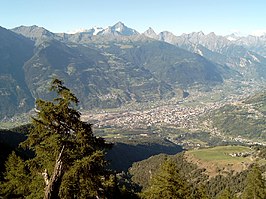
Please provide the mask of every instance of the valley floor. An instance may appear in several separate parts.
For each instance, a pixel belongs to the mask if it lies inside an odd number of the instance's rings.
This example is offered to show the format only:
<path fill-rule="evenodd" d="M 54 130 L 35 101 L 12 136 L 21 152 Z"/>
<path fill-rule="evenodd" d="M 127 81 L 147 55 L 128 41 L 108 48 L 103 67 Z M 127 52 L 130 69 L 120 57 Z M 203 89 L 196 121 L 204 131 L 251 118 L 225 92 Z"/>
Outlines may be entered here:
<path fill-rule="evenodd" d="M 105 110 L 96 110 L 84 112 L 82 116 L 83 120 L 90 122 L 94 125 L 95 130 L 102 136 L 108 138 L 135 137 L 161 137 L 166 138 L 173 142 L 186 148 L 191 148 L 215 145 L 219 142 L 230 143 L 235 143 L 256 144 L 265 145 L 266 142 L 255 140 L 247 139 L 240 136 L 235 137 L 227 135 L 226 136 L 215 127 L 210 119 L 203 118 L 207 114 L 226 105 L 236 104 L 261 89 L 261 85 L 257 83 L 241 82 L 242 86 L 235 82 L 228 81 L 222 86 L 218 86 L 207 92 L 199 91 L 196 87 L 189 90 L 190 95 L 186 98 L 181 100 L 177 98 L 173 98 L 168 101 L 152 102 L 145 104 L 129 104 L 117 109 Z"/>
<path fill-rule="evenodd" d="M 211 88 L 207 91 L 203 91 L 197 86 L 188 89 L 189 96 L 183 99 L 177 98 L 173 98 L 169 100 L 165 100 L 143 103 L 131 103 L 115 109 L 95 109 L 82 112 L 82 119 L 93 124 L 94 130 L 97 136 L 101 136 L 108 139 L 112 139 L 123 138 L 127 139 L 132 138 L 165 138 L 185 148 L 195 148 L 199 147 L 212 146 L 229 143 L 243 144 L 255 144 L 266 145 L 265 141 L 244 138 L 240 136 L 233 136 L 225 135 L 215 126 L 210 118 L 204 117 L 209 113 L 226 105 L 236 104 L 251 95 L 263 89 L 261 82 L 246 81 L 238 82 L 231 80 L 227 80 L 224 84 Z M 32 115 L 32 111 L 30 114 L 24 114 L 8 119 L 4 119 L 0 124 L 0 128 L 8 128 L 25 123 L 29 122 L 29 115 Z"/>

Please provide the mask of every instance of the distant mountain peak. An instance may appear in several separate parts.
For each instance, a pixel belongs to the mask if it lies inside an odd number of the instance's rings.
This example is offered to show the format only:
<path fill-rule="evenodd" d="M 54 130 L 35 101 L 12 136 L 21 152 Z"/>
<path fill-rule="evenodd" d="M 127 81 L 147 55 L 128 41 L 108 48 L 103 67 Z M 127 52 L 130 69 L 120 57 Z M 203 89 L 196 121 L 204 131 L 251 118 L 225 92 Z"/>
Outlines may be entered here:
<path fill-rule="evenodd" d="M 36 25 L 28 26 L 22 25 L 13 29 L 14 30 L 26 30 L 30 32 L 35 31 L 48 31 L 49 33 L 49 31 L 42 27 L 40 27 Z"/>
<path fill-rule="evenodd" d="M 217 36 L 214 32 L 210 32 L 207 36 L 212 37 L 216 37 Z"/>
<path fill-rule="evenodd" d="M 11 30 L 14 32 L 18 34 L 20 34 L 31 39 L 36 40 L 34 39 L 46 38 L 50 38 L 55 36 L 55 34 L 42 27 L 40 27 L 36 25 L 28 26 L 22 26 L 24 25 L 17 27 Z"/>
<path fill-rule="evenodd" d="M 158 36 L 155 32 L 150 26 L 149 29 L 144 32 L 143 35 L 144 35 L 151 38 L 156 39 L 158 38 Z"/>
<path fill-rule="evenodd" d="M 226 38 L 230 41 L 235 41 L 239 39 L 240 37 L 235 33 L 233 33 L 224 37 Z"/>
<path fill-rule="evenodd" d="M 96 35 L 100 32 L 104 30 L 102 27 L 96 27 L 96 26 L 92 28 L 93 32 L 93 35 Z"/>
<path fill-rule="evenodd" d="M 144 32 L 151 33 L 155 33 L 156 34 L 154 30 L 150 27 L 149 26 L 148 30 L 147 30 Z"/>
<path fill-rule="evenodd" d="M 140 34 L 137 31 L 128 27 L 123 23 L 120 20 L 119 22 L 112 26 L 107 27 L 109 28 L 104 29 L 98 33 L 96 34 L 99 35 L 116 35 L 114 36 L 120 35 L 127 36 L 136 35 Z"/>
<path fill-rule="evenodd" d="M 118 27 L 125 27 L 125 24 L 122 22 L 120 21 L 118 22 L 113 26 Z"/>
<path fill-rule="evenodd" d="M 126 29 L 128 28 L 124 25 L 125 24 L 119 21 L 118 23 L 117 23 L 113 26 L 111 27 L 115 29 L 115 31 L 120 32 L 121 32 Z"/>
<path fill-rule="evenodd" d="M 198 34 L 198 35 L 203 36 L 205 35 L 203 31 L 199 31 Z"/>

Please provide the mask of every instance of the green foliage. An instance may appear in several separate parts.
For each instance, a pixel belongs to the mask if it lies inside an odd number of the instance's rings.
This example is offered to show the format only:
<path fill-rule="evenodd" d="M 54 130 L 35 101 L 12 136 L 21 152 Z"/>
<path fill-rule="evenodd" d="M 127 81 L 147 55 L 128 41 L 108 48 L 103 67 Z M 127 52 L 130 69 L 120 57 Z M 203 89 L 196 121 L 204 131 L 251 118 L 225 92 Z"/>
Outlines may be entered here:
<path fill-rule="evenodd" d="M 30 180 L 29 172 L 27 166 L 24 161 L 13 152 L 14 153 L 11 153 L 6 162 L 6 171 L 4 179 L 5 179 L 6 183 L 1 184 L 1 185 L 0 189 L 2 193 L 0 194 L 3 194 L 11 196 L 19 196 L 21 197 L 30 193 L 29 187 L 27 185 Z"/>
<path fill-rule="evenodd" d="M 214 111 L 209 115 L 209 119 L 212 119 L 213 125 L 221 131 L 226 135 L 235 136 L 241 136 L 245 138 L 266 140 L 265 128 L 266 128 L 265 118 L 266 108 L 266 93 L 263 92 L 250 97 L 241 104 L 231 105 L 227 105 L 219 109 Z"/>
<path fill-rule="evenodd" d="M 191 198 L 198 199 L 209 199 L 209 195 L 207 193 L 206 188 L 202 183 L 198 185 L 194 191 L 193 193 L 192 191 Z"/>
<path fill-rule="evenodd" d="M 162 164 L 169 158 L 171 158 L 176 164 L 176 168 L 178 171 L 182 179 L 187 179 L 194 192 L 196 192 L 198 188 L 193 185 L 201 185 L 200 181 L 201 182 L 203 182 L 207 179 L 207 175 L 202 172 L 206 171 L 204 169 L 200 169 L 194 164 L 187 162 L 185 158 L 183 153 L 180 153 L 173 156 L 169 156 L 164 154 L 160 154 L 155 156 L 150 157 L 150 158 L 133 164 L 129 171 L 132 176 L 132 181 L 138 184 L 144 188 L 142 189 L 145 189 L 149 187 L 148 180 L 158 172 Z"/>
<path fill-rule="evenodd" d="M 45 174 L 49 179 L 53 175 L 56 161 L 59 155 L 62 162 L 62 177 L 59 176 L 59 190 L 61 198 L 93 198 L 100 195 L 104 196 L 111 190 L 115 187 L 115 181 L 106 170 L 106 162 L 104 159 L 104 151 L 111 146 L 106 144 L 103 139 L 94 136 L 90 125 L 80 120 L 80 113 L 73 108 L 77 105 L 78 100 L 70 90 L 63 85 L 61 80 L 53 79 L 51 90 L 56 92 L 59 96 L 52 101 L 45 101 L 40 99 L 36 101 L 37 116 L 33 119 L 31 127 L 27 140 L 21 144 L 25 148 L 29 148 L 35 152 L 35 157 L 31 159 L 24 161 L 12 154 L 7 163 L 7 170 L 5 176 L 5 180 L 3 184 L 5 196 L 9 197 L 13 195 L 22 195 L 27 198 L 42 198 L 45 187 L 44 180 L 41 174 Z M 22 183 L 16 183 L 20 178 Z M 17 169 L 13 167 L 20 165 Z"/>
<path fill-rule="evenodd" d="M 228 175 L 218 175 L 212 178 L 205 183 L 205 185 L 208 195 L 212 198 L 220 197 L 224 197 L 229 194 L 227 192 L 231 193 L 230 194 L 230 197 L 233 198 L 235 197 L 237 193 L 241 193 L 245 187 L 245 182 L 247 175 L 247 171 L 243 171 L 234 175 L 232 171 L 230 174 L 229 172 Z"/>
<path fill-rule="evenodd" d="M 218 199 L 234 199 L 237 197 L 232 196 L 232 192 L 231 194 L 228 188 L 227 188 L 223 190 L 218 194 L 219 195 L 215 198 Z"/>
<path fill-rule="evenodd" d="M 168 158 L 175 162 L 176 171 L 178 171 L 179 178 L 181 178 L 183 182 L 185 182 L 188 188 L 189 198 L 196 198 L 200 199 L 205 198 L 219 199 L 224 198 L 234 199 L 240 196 L 252 183 L 249 183 L 249 181 L 254 183 L 256 180 L 252 178 L 248 180 L 248 173 L 252 173 L 252 169 L 249 168 L 240 172 L 233 171 L 229 172 L 225 172 L 221 174 L 214 177 L 209 177 L 204 173 L 204 169 L 200 169 L 194 164 L 190 163 L 186 161 L 186 156 L 183 156 L 182 153 L 172 156 L 162 154 L 154 156 L 142 161 L 134 163 L 132 167 L 129 171 L 132 176 L 132 181 L 142 186 L 144 194 L 147 190 L 151 190 L 151 184 L 147 184 L 147 181 L 154 178 L 161 172 L 161 166 Z M 243 147 L 235 147 L 225 148 L 228 150 L 235 150 L 235 149 L 243 151 L 247 150 L 248 148 Z M 266 166 L 262 166 L 259 170 L 264 172 Z M 256 174 L 254 178 L 261 179 L 261 176 Z M 141 194 L 144 198 L 146 196 Z M 165 185 L 169 182 L 165 183 Z"/>
<path fill-rule="evenodd" d="M 104 179 L 102 179 L 104 175 L 103 171 L 99 170 L 99 166 L 103 167 L 105 164 L 104 158 L 104 154 L 100 151 L 96 151 L 90 156 L 85 157 L 80 160 L 75 161 L 73 165 L 65 174 L 63 178 L 61 191 L 60 194 L 63 198 L 66 196 L 72 196 L 72 195 L 78 198 L 84 198 L 88 197 L 90 198 L 98 194 L 99 190 L 99 189 L 104 190 L 104 186 L 103 185 Z"/>
<path fill-rule="evenodd" d="M 141 194 L 143 198 L 151 199 L 162 198 L 178 198 L 182 199 L 189 198 L 189 189 L 188 184 L 186 180 L 182 179 L 177 169 L 176 163 L 170 160 L 166 160 L 161 167 L 158 173 L 153 176 L 151 180 L 150 187 L 147 189 Z"/>
<path fill-rule="evenodd" d="M 133 163 L 132 167 L 129 170 L 130 175 L 132 175 L 132 181 L 139 185 L 145 189 L 149 187 L 149 181 L 152 175 L 159 171 L 158 170 L 163 162 L 167 159 L 167 155 L 163 154 L 159 154 L 151 157 L 148 159 L 138 162 Z"/>
<path fill-rule="evenodd" d="M 16 151 L 18 155 L 22 155 L 22 153 L 25 157 L 25 151 L 22 151 L 17 149 L 19 145 L 20 142 L 25 141 L 26 137 L 26 136 L 21 133 L 17 133 L 21 130 L 17 129 L 13 129 L 11 130 L 0 130 L 0 152 L 1 150 L 0 157 L 0 181 L 2 178 L 2 173 L 4 170 L 5 166 L 4 164 L 7 159 L 9 154 L 14 150 Z"/>
<path fill-rule="evenodd" d="M 246 185 L 246 186 L 241 197 L 243 199 L 262 199 L 266 198 L 266 190 L 265 181 L 262 177 L 262 174 L 258 166 L 259 165 L 254 165 L 254 166 L 247 176 Z"/>
<path fill-rule="evenodd" d="M 226 146 L 218 146 L 210 148 L 206 148 L 195 150 L 188 151 L 187 153 L 192 155 L 198 159 L 208 162 L 217 162 L 218 165 L 220 161 L 221 162 L 224 164 L 227 163 L 239 162 L 246 161 L 247 162 L 251 160 L 249 158 L 241 157 L 233 157 L 228 154 L 241 153 L 251 153 L 254 151 L 249 148 L 250 147 L 242 146 L 233 146 L 230 145 Z"/>
<path fill-rule="evenodd" d="M 223 190 L 216 198 L 219 199 L 230 199 L 231 198 L 230 195 L 230 191 L 229 193 L 228 189 Z"/>

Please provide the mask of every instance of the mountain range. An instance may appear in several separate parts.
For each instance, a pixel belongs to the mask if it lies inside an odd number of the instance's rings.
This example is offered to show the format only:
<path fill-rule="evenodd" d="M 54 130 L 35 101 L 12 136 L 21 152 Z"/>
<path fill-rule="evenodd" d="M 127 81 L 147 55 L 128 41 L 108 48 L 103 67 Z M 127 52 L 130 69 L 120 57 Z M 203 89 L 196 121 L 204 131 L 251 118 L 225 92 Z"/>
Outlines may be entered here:
<path fill-rule="evenodd" d="M 266 77 L 266 50 L 263 46 L 266 41 L 266 37 L 254 37 L 219 36 L 212 33 L 206 35 L 201 32 L 177 36 L 167 31 L 157 34 L 150 28 L 142 34 L 135 30 L 126 26 L 121 21 L 114 25 L 107 28 L 94 28 L 73 34 L 61 33 L 53 33 L 43 27 L 33 26 L 22 26 L 9 30 L 0 27 L 0 118 L 9 117 L 17 113 L 25 112 L 31 109 L 36 98 L 48 99 L 52 97 L 48 92 L 49 84 L 53 77 L 57 77 L 63 80 L 68 87 L 75 93 L 80 100 L 80 109 L 119 107 L 126 102 L 144 102 L 170 98 L 180 93 L 176 90 L 186 89 L 194 85 L 199 85 L 207 87 L 223 83 L 225 79 L 259 80 L 263 82 Z"/>

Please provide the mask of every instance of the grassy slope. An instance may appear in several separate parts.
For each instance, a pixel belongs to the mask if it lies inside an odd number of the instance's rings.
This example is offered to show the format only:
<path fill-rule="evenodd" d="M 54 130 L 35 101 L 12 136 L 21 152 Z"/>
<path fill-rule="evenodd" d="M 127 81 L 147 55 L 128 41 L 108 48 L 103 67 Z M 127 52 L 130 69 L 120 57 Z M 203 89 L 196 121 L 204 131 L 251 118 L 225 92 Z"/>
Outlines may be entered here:
<path fill-rule="evenodd" d="M 218 147 L 203 149 L 187 151 L 185 155 L 187 160 L 190 162 L 195 163 L 201 168 L 205 168 L 207 173 L 210 177 L 215 176 L 221 173 L 224 173 L 232 171 L 237 172 L 243 171 L 243 170 L 247 169 L 249 165 L 255 162 L 255 160 L 254 155 L 249 155 L 250 156 L 244 157 L 234 157 L 230 156 L 230 154 L 237 153 L 242 153 L 249 152 L 252 154 L 254 153 L 254 150 L 250 149 L 249 147 L 241 146 L 216 146 Z"/>
<path fill-rule="evenodd" d="M 187 152 L 187 154 L 191 154 L 192 155 L 196 158 L 200 159 L 204 161 L 222 161 L 220 160 L 227 162 L 237 162 L 242 161 L 246 158 L 240 157 L 233 157 L 228 154 L 233 153 L 245 152 L 249 152 L 253 151 L 248 147 L 242 146 L 217 146 L 217 147 L 205 149 L 193 150 Z"/>

